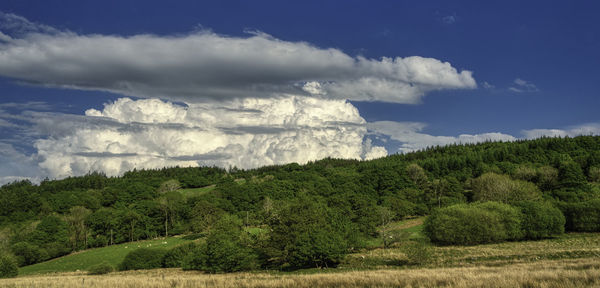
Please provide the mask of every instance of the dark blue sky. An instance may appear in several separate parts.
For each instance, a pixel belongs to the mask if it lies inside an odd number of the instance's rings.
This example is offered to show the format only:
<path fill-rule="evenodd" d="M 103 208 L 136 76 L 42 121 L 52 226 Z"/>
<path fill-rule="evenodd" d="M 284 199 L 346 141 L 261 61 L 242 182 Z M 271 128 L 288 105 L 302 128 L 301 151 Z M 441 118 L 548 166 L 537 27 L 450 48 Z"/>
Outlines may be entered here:
<path fill-rule="evenodd" d="M 600 2 L 596 1 L 295 1 L 172 1 L 55 1 L 3 0 L 0 4 L 0 12 L 21 16 L 32 22 L 79 35 L 99 35 L 124 37 L 145 34 L 155 35 L 161 39 L 189 35 L 202 30 L 210 30 L 219 35 L 244 38 L 250 37 L 247 31 L 261 31 L 287 43 L 305 42 L 322 49 L 335 48 L 354 58 L 361 56 L 379 61 L 383 57 L 397 57 L 420 56 L 448 62 L 459 71 L 469 70 L 477 84 L 477 89 L 432 89 L 415 104 L 351 101 L 366 121 L 380 123 L 369 127 L 381 137 L 371 137 L 375 144 L 383 146 L 391 153 L 458 141 L 479 141 L 478 134 L 498 132 L 505 135 L 496 139 L 530 138 L 542 135 L 556 135 L 599 134 L 600 127 L 598 87 L 600 78 Z M 50 88 L 42 81 L 41 85 L 24 84 L 19 80 L 0 76 L 0 112 L 16 115 L 25 110 L 51 110 L 45 111 L 81 115 L 89 108 L 101 110 L 104 105 L 124 96 L 104 91 Z M 34 142 L 52 134 L 34 133 L 20 126 L 26 119 L 11 116 L 4 118 L 5 126 L 0 116 L 0 161 L 3 153 L 2 142 L 29 156 L 32 164 L 45 160 L 38 156 Z M 47 102 L 49 107 L 28 108 L 10 103 Z M 473 140 L 457 137 L 462 134 L 475 135 Z M 398 126 L 380 121 L 399 121 Z M 407 122 L 419 122 L 417 126 L 402 124 Z M 0 169 L 0 181 L 7 174 Z M 434 136 L 450 136 L 444 139 Z"/>
<path fill-rule="evenodd" d="M 480 89 L 434 92 L 426 96 L 421 105 L 355 103 L 366 120 L 420 121 L 428 123 L 427 132 L 439 135 L 452 135 L 463 133 L 502 132 L 518 136 L 522 129 L 565 127 L 599 121 L 596 110 L 600 103 L 597 88 L 600 77 L 600 16 L 600 4 L 596 1 L 470 1 L 316 1 L 302 1 L 294 3 L 286 1 L 178 1 L 168 4 L 162 1 L 40 1 L 7 0 L 0 2 L 0 10 L 23 16 L 31 21 L 84 34 L 102 34 L 131 35 L 143 33 L 166 35 L 189 32 L 200 27 L 211 29 L 216 33 L 240 37 L 248 29 L 264 31 L 279 39 L 290 41 L 304 41 L 323 48 L 338 48 L 350 55 L 362 55 L 372 58 L 418 55 L 448 61 L 456 68 L 473 71 Z M 85 92 L 19 87 L 4 78 L 0 83 L 4 101 L 22 101 L 28 98 L 40 100 L 57 97 L 75 105 L 82 111 L 106 102 L 102 97 L 78 97 L 80 93 L 91 94 Z M 538 91 L 516 93 L 508 90 L 517 78 L 533 83 Z M 493 85 L 494 89 L 484 89 L 483 81 Z"/>

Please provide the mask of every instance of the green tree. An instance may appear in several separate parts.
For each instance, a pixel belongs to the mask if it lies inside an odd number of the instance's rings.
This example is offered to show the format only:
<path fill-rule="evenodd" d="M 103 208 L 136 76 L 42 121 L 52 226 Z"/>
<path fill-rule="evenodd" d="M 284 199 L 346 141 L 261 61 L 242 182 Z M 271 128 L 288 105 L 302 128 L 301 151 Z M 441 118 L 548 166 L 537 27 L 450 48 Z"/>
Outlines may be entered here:
<path fill-rule="evenodd" d="M 533 200 L 537 200 L 541 198 L 541 193 L 537 187 L 533 183 L 520 180 L 513 180 L 509 177 L 505 175 L 501 175 L 493 173 L 486 173 L 477 178 L 472 180 L 471 184 L 473 192 L 473 199 L 476 201 L 497 201 L 505 203 L 514 203 L 520 201 Z"/>
<path fill-rule="evenodd" d="M 0 255 L 0 278 L 7 278 L 16 277 L 18 274 L 18 267 L 15 260 L 11 257 L 7 255 L 1 254 Z"/>
<path fill-rule="evenodd" d="M 70 225 L 71 237 L 70 237 L 73 249 L 74 250 L 81 248 L 87 248 L 87 236 L 88 232 L 86 222 L 87 217 L 91 214 L 91 211 L 84 207 L 80 206 L 75 206 L 70 208 L 69 213 L 65 218 L 67 222 Z"/>
<path fill-rule="evenodd" d="M 305 196 L 300 196 L 297 200 L 282 204 L 280 208 L 270 220 L 269 225 L 271 230 L 265 252 L 270 265 L 285 269 L 293 269 L 309 267 L 324 267 L 335 266 L 348 252 L 350 245 L 348 232 L 357 233 L 338 215 L 328 210 L 327 206 L 316 199 L 311 199 Z"/>
<path fill-rule="evenodd" d="M 184 261 L 183 268 L 189 270 L 200 270 L 212 273 L 245 271 L 255 269 L 259 267 L 258 256 L 248 242 L 247 236 L 242 229 L 242 221 L 235 216 L 229 215 L 224 215 L 215 225 L 206 238 L 206 242 L 202 244 L 191 253 Z"/>

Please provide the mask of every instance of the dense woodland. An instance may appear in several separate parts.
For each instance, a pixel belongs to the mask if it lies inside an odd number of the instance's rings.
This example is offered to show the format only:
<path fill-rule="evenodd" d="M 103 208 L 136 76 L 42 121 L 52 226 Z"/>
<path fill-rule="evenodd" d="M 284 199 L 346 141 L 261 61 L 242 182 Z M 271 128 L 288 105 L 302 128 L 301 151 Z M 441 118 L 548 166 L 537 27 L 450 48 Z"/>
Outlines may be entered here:
<path fill-rule="evenodd" d="M 210 271 L 235 271 L 261 268 L 286 269 L 333 266 L 348 253 L 362 248 L 368 240 L 381 236 L 381 226 L 389 222 L 419 215 L 431 215 L 426 222 L 425 232 L 433 242 L 439 244 L 470 244 L 551 237 L 564 231 L 600 231 L 600 137 L 583 136 L 572 138 L 545 138 L 504 143 L 500 142 L 432 147 L 422 151 L 367 161 L 325 159 L 302 165 L 292 164 L 247 170 L 206 167 L 131 171 L 120 177 L 107 177 L 97 172 L 61 180 L 44 180 L 38 186 L 24 180 L 0 187 L 0 248 L 4 254 L 10 254 L 22 266 L 61 256 L 78 250 L 126 242 L 181 234 L 206 239 L 200 244 L 191 244 L 173 251 L 161 251 L 160 259 L 171 259 L 167 266 Z M 486 226 L 492 230 L 480 235 L 468 234 L 471 230 L 484 231 Z M 188 192 L 201 187 L 201 193 Z M 467 235 L 459 240 L 455 235 Z"/>

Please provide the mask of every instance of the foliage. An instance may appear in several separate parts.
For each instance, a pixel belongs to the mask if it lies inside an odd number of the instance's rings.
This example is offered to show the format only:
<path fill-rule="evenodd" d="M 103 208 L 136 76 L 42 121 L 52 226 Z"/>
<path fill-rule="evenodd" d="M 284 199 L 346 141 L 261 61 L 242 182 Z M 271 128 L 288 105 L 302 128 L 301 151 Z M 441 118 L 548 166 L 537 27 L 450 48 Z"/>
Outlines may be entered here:
<path fill-rule="evenodd" d="M 114 271 L 114 267 L 111 265 L 105 262 L 89 267 L 88 270 L 88 274 L 91 275 L 101 275 L 110 273 Z"/>
<path fill-rule="evenodd" d="M 195 242 L 191 242 L 181 245 L 177 246 L 168 250 L 163 257 L 162 262 L 162 266 L 166 268 L 179 268 L 183 267 L 185 257 L 190 254 L 198 248 L 198 244 L 194 243 Z"/>
<path fill-rule="evenodd" d="M 402 251 L 408 258 L 408 263 L 414 265 L 422 265 L 427 263 L 430 259 L 432 252 L 431 246 L 423 241 L 408 241 L 401 246 Z"/>
<path fill-rule="evenodd" d="M 162 267 L 162 260 L 167 251 L 168 250 L 162 249 L 140 248 L 129 252 L 124 260 L 119 264 L 119 270 L 123 271 L 128 270 L 150 269 Z"/>
<path fill-rule="evenodd" d="M 244 271 L 258 268 L 258 256 L 245 240 L 242 228 L 242 223 L 240 219 L 234 216 L 225 215 L 220 221 L 218 221 L 207 237 L 206 242 L 194 249 L 184 261 L 183 268 L 187 270 L 203 270 L 211 273 Z"/>
<path fill-rule="evenodd" d="M 541 193 L 535 184 L 520 180 L 513 180 L 509 177 L 505 175 L 500 175 L 493 173 L 486 173 L 477 178 L 472 180 L 473 199 L 477 201 L 496 201 L 506 203 L 514 203 L 520 201 L 533 200 L 537 200 L 541 198 Z"/>
<path fill-rule="evenodd" d="M 494 202 L 489 202 L 485 203 L 465 204 L 459 204 L 435 210 L 426 220 L 424 224 L 424 233 L 435 243 L 446 245 L 450 244 L 469 245 L 498 242 L 508 240 L 515 240 L 520 238 L 520 223 L 521 219 L 520 212 L 517 208 L 505 204 Z"/>
<path fill-rule="evenodd" d="M 90 249 L 32 265 L 26 266 L 20 268 L 20 274 L 23 275 L 45 273 L 75 271 L 77 270 L 84 271 L 90 267 L 105 262 L 118 269 L 119 264 L 125 259 L 126 255 L 133 250 L 139 248 L 164 249 L 168 249 L 189 242 L 177 237 L 171 237 L 166 239 L 162 238 L 158 239 L 112 245 L 98 248 Z"/>
<path fill-rule="evenodd" d="M 268 261 L 267 265 L 287 269 L 295 269 L 309 267 L 322 267 L 335 266 L 348 252 L 353 243 L 353 233 L 355 236 L 357 227 L 348 222 L 344 216 L 329 209 L 316 199 L 308 199 L 301 196 L 299 199 L 282 206 L 271 219 L 269 224 L 271 228 L 267 246 L 263 249 Z"/>
<path fill-rule="evenodd" d="M 566 219 L 566 223 L 565 227 L 567 231 L 590 232 L 600 232 L 600 199 L 599 199 L 589 201 L 572 203 L 561 203 L 560 207 L 564 214 Z"/>
<path fill-rule="evenodd" d="M 15 255 L 17 262 L 18 266 L 22 266 L 29 265 L 39 262 L 48 258 L 48 255 L 46 251 L 40 248 L 36 245 L 25 242 L 19 242 L 12 245 L 11 248 L 12 253 Z"/>
<path fill-rule="evenodd" d="M 11 257 L 7 255 L 1 254 L 0 255 L 0 278 L 7 278 L 16 277 L 18 274 L 18 267 L 16 261 Z"/>
<path fill-rule="evenodd" d="M 302 165 L 294 163 L 245 170 L 234 168 L 227 170 L 215 167 L 169 168 L 130 171 L 119 177 L 109 177 L 96 171 L 83 176 L 56 180 L 44 180 L 38 186 L 26 181 L 17 181 L 0 187 L 0 227 L 6 231 L 8 247 L 24 241 L 48 254 L 40 259 L 59 257 L 79 249 L 108 246 L 167 235 L 197 233 L 205 235 L 211 231 L 222 216 L 228 214 L 237 216 L 248 226 L 266 232 L 241 237 L 242 247 L 253 247 L 260 252 L 258 260 L 263 267 L 295 269 L 301 267 L 335 266 L 339 258 L 379 236 L 381 219 L 375 211 L 385 206 L 395 214 L 394 220 L 429 214 L 434 210 L 460 203 L 491 200 L 514 204 L 523 201 L 538 201 L 542 199 L 558 204 L 566 218 L 566 229 L 570 231 L 600 231 L 594 200 L 600 199 L 600 186 L 597 182 L 600 169 L 600 136 L 584 136 L 572 138 L 553 138 L 432 147 L 419 151 L 366 161 L 327 158 Z M 500 226 L 511 227 L 498 213 L 481 208 L 479 213 L 497 220 Z M 299 197 L 313 203 L 309 210 L 317 217 L 301 211 L 296 213 Z M 283 229 L 281 221 L 288 221 L 299 230 Z M 514 238 L 509 229 L 502 238 Z M 281 215 L 292 211 L 299 216 Z"/>
<path fill-rule="evenodd" d="M 537 202 L 527 201 L 517 203 L 517 207 L 521 208 L 522 216 L 522 220 L 521 222 L 522 230 L 526 239 L 540 239 L 562 234 L 565 228 L 565 218 L 560 210 L 548 202 Z"/>

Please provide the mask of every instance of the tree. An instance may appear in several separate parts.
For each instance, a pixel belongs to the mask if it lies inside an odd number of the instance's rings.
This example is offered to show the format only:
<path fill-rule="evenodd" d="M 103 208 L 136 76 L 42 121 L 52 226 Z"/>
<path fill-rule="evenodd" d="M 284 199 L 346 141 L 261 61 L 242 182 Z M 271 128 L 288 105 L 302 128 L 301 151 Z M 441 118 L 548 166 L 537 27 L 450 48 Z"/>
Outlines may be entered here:
<path fill-rule="evenodd" d="M 250 246 L 245 233 L 242 229 L 242 221 L 235 216 L 229 215 L 224 215 L 215 225 L 206 238 L 206 242 L 192 252 L 184 261 L 183 268 L 187 270 L 203 270 L 211 273 L 226 272 L 233 272 L 251 270 L 259 267 L 258 256 Z"/>
<path fill-rule="evenodd" d="M 505 203 L 514 203 L 519 201 L 532 200 L 537 200 L 541 198 L 541 193 L 537 187 L 532 183 L 520 180 L 513 180 L 508 177 L 509 176 L 492 173 L 486 173 L 471 181 L 473 192 L 473 199 L 476 201 L 497 201 Z"/>
<path fill-rule="evenodd" d="M 124 225 L 128 231 L 129 241 L 134 241 L 135 234 L 135 230 L 136 226 L 141 219 L 143 217 L 136 212 L 132 210 L 128 209 L 126 210 L 121 212 L 120 218 L 122 225 Z"/>
<path fill-rule="evenodd" d="M 331 211 L 317 199 L 312 199 L 304 195 L 300 195 L 296 200 L 291 200 L 286 203 L 281 203 L 278 210 L 269 222 L 270 231 L 268 241 L 263 249 L 268 259 L 267 266 L 273 266 L 283 269 L 294 269 L 310 267 L 324 267 L 335 266 L 347 253 L 352 244 L 349 240 L 357 231 L 353 229 L 351 224 L 347 223 L 347 217 Z"/>
<path fill-rule="evenodd" d="M 112 245 L 115 243 L 114 238 L 114 233 L 117 228 L 117 218 L 116 211 L 112 208 L 101 208 L 88 216 L 86 220 L 86 224 L 95 236 L 102 239 L 100 243 L 96 242 L 91 245 L 95 247 L 101 246 Z"/>
<path fill-rule="evenodd" d="M 595 167 L 589 167 L 588 178 L 593 182 L 600 182 L 600 167 L 593 166 Z"/>
<path fill-rule="evenodd" d="M 415 185 L 421 189 L 425 189 L 428 179 L 424 169 L 417 164 L 415 163 L 410 163 L 406 168 L 406 172 Z"/>
<path fill-rule="evenodd" d="M 77 250 L 83 241 L 83 249 L 87 248 L 87 230 L 86 221 L 87 217 L 91 214 L 91 211 L 84 207 L 80 206 L 74 206 L 69 210 L 69 214 L 65 218 L 68 223 L 69 223 L 71 232 L 71 239 L 73 250 Z"/>
<path fill-rule="evenodd" d="M 547 191 L 552 190 L 557 186 L 558 182 L 558 170 L 550 166 L 543 166 L 537 169 L 537 180 L 538 185 L 543 191 Z"/>
<path fill-rule="evenodd" d="M 172 179 L 162 183 L 158 189 L 158 192 L 162 194 L 175 191 L 181 188 L 181 186 L 178 180 Z"/>
<path fill-rule="evenodd" d="M 382 238 L 383 246 L 384 244 L 384 249 L 388 247 L 390 240 L 387 238 L 391 236 L 388 233 L 389 227 L 393 220 L 395 216 L 395 213 L 391 211 L 388 207 L 378 206 L 377 209 L 377 214 L 379 214 L 381 220 L 380 225 L 380 233 Z"/>
<path fill-rule="evenodd" d="M 16 277 L 18 274 L 18 267 L 14 259 L 13 258 L 8 256 L 9 255 L 0 254 L 0 278 L 7 278 Z"/>

